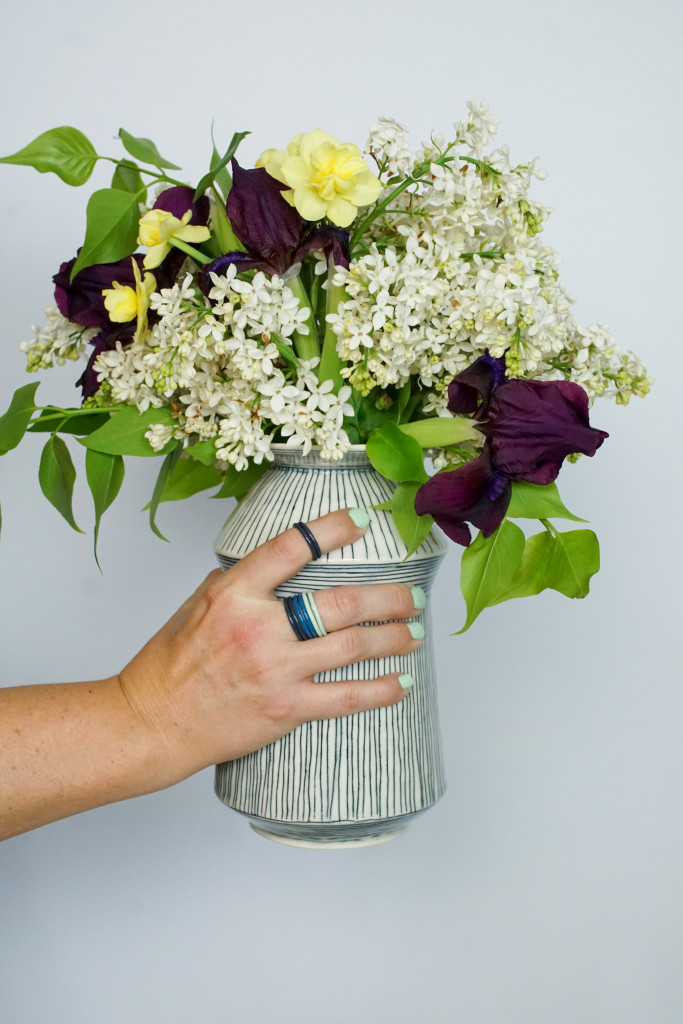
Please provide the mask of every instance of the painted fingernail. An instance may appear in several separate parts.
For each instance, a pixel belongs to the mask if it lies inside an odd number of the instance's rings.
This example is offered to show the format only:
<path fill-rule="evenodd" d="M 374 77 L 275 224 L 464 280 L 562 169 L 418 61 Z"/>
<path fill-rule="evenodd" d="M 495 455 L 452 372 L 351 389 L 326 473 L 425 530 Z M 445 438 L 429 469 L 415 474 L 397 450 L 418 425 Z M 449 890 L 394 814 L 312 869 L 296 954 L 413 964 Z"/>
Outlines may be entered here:
<path fill-rule="evenodd" d="M 420 586 L 413 586 L 411 589 L 411 593 L 414 605 L 417 610 L 421 610 L 425 608 L 427 601 L 426 593 L 424 591 Z"/>
<path fill-rule="evenodd" d="M 364 528 L 369 525 L 370 519 L 368 512 L 366 510 L 358 508 L 352 508 L 348 510 L 349 516 L 358 528 Z"/>
<path fill-rule="evenodd" d="M 425 634 L 422 624 L 415 622 L 411 622 L 406 624 L 407 625 L 413 639 L 418 640 L 423 639 Z"/>
<path fill-rule="evenodd" d="M 407 674 L 408 673 L 399 675 L 398 680 L 402 688 L 407 691 L 411 689 L 414 683 L 413 675 Z"/>

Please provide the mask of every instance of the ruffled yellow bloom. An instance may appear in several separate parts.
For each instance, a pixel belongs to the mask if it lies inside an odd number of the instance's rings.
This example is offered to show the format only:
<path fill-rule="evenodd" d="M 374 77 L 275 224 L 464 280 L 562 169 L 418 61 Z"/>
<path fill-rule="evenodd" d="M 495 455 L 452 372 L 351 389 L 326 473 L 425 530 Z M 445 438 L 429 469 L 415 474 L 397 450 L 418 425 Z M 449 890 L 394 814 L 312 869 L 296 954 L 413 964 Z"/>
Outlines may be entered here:
<path fill-rule="evenodd" d="M 167 211 L 160 209 L 151 209 L 140 219 L 139 226 L 138 244 L 148 246 L 149 250 L 143 261 L 145 269 L 153 269 L 159 266 L 171 248 L 171 237 L 177 238 L 188 243 L 195 243 L 205 241 L 210 237 L 209 227 L 189 224 L 193 212 L 189 209 L 180 220 Z"/>
<path fill-rule="evenodd" d="M 319 221 L 325 217 L 335 225 L 342 227 L 350 225 L 356 216 L 358 207 L 370 205 L 378 198 L 382 188 L 380 181 L 368 168 L 357 146 L 350 143 L 342 143 L 324 131 L 317 129 L 309 133 L 296 135 L 284 151 L 269 149 L 262 154 L 256 165 L 264 167 L 271 176 L 289 186 L 281 195 L 308 221 Z"/>
<path fill-rule="evenodd" d="M 142 279 L 137 262 L 134 258 L 132 264 L 136 285 L 135 289 L 129 286 L 121 285 L 114 280 L 112 289 L 103 289 L 104 304 L 111 321 L 115 323 L 126 323 L 137 318 L 136 332 L 134 336 L 136 341 L 147 331 L 147 314 L 151 294 L 156 290 L 156 280 L 153 274 L 147 272 Z"/>

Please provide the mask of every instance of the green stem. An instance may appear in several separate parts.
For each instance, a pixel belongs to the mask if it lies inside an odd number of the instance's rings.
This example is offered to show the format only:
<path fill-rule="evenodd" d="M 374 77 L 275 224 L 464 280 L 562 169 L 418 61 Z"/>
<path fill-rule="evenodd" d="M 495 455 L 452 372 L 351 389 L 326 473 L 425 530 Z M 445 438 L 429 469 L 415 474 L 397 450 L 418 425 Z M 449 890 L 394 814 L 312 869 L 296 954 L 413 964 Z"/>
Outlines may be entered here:
<path fill-rule="evenodd" d="M 160 182 L 164 182 L 178 186 L 187 187 L 187 183 L 172 178 L 162 173 L 144 168 L 136 164 L 136 168 L 139 173 L 150 175 Z M 117 165 L 122 165 L 126 161 L 106 156 L 98 155 L 98 159 L 113 163 Z"/>
<path fill-rule="evenodd" d="M 56 419 L 67 420 L 77 416 L 90 415 L 100 415 L 106 412 L 120 411 L 130 406 L 124 405 L 118 405 L 116 406 L 103 407 L 84 409 L 72 409 L 55 407 L 51 406 L 41 407 L 34 407 L 34 411 L 39 412 L 45 410 L 56 410 L 40 417 L 40 422 Z"/>
<path fill-rule="evenodd" d="M 553 537 L 557 537 L 557 531 L 547 519 L 541 518 L 540 521 L 545 528 Z"/>
<path fill-rule="evenodd" d="M 214 261 L 211 257 L 207 256 L 192 246 L 178 238 L 173 236 L 171 236 L 168 240 L 172 245 L 189 255 L 197 262 L 203 265 L 206 265 Z"/>
<path fill-rule="evenodd" d="M 337 351 L 337 336 L 334 332 L 331 325 L 326 321 L 326 325 L 322 348 L 322 353 L 319 368 L 319 378 L 321 382 L 330 379 L 334 382 L 334 393 L 337 394 L 345 382 L 340 373 L 343 362 Z M 327 315 L 338 313 L 339 303 L 348 297 L 344 286 L 332 286 L 328 279 L 327 303 L 326 310 Z"/>
<path fill-rule="evenodd" d="M 320 356 L 320 347 L 317 328 L 310 298 L 299 275 L 286 280 L 286 284 L 299 301 L 300 308 L 309 308 L 309 314 L 306 321 L 309 330 L 308 334 L 293 332 L 292 343 L 298 357 L 302 360 L 309 360 Z"/>

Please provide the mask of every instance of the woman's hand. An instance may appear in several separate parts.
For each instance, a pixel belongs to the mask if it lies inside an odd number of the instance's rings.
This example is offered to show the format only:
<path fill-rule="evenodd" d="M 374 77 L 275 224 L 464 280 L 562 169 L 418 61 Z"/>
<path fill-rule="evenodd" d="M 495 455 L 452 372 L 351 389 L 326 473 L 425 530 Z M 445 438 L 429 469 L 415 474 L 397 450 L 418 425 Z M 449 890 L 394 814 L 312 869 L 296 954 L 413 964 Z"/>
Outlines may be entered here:
<path fill-rule="evenodd" d="M 420 644 L 421 627 L 391 620 L 408 619 L 418 614 L 411 588 L 401 584 L 348 586 L 316 592 L 316 603 L 328 635 L 304 642 L 297 640 L 281 602 L 272 590 L 295 575 L 312 558 L 307 542 L 294 527 L 253 551 L 227 572 L 214 571 L 117 678 L 133 712 L 155 738 L 160 756 L 166 762 L 169 781 L 175 781 L 211 764 L 239 757 L 279 738 L 305 721 L 335 717 L 399 702 L 406 696 L 410 678 L 396 673 L 369 681 L 315 683 L 312 678 L 318 673 L 363 660 L 412 653 Z M 364 534 L 347 512 L 339 510 L 309 524 L 323 553 L 358 540 Z M 372 626 L 357 625 L 369 621 L 383 623 Z M 423 593 L 418 589 L 418 604 L 423 605 Z"/>

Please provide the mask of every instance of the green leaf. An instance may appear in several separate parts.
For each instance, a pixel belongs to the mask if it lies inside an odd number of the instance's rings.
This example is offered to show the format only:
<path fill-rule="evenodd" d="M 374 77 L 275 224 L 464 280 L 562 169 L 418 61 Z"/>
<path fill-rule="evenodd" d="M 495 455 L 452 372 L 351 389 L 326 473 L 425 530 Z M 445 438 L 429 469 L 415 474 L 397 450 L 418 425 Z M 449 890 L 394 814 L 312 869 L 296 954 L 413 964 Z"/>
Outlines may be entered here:
<path fill-rule="evenodd" d="M 53 172 L 66 183 L 72 186 L 80 186 L 89 179 L 99 157 L 92 144 L 86 136 L 75 127 L 61 126 L 42 133 L 24 148 L 12 155 L 0 158 L 0 163 L 31 166 L 41 173 Z"/>
<path fill-rule="evenodd" d="M 149 164 L 161 169 L 180 169 L 179 166 L 172 163 L 162 158 L 153 142 L 149 139 L 142 137 L 136 137 L 127 132 L 124 128 L 119 129 L 119 136 L 127 152 L 136 159 L 144 163 Z"/>
<path fill-rule="evenodd" d="M 266 471 L 270 465 L 265 461 L 258 465 L 251 461 L 244 471 L 237 471 L 234 466 L 230 465 L 225 473 L 224 482 L 219 492 L 211 496 L 216 499 L 234 497 L 239 501 L 246 495 L 251 488 Z"/>
<path fill-rule="evenodd" d="M 581 522 L 586 522 L 568 511 L 561 500 L 557 486 L 554 482 L 546 485 L 539 485 L 522 481 L 512 484 L 512 495 L 506 514 L 508 518 L 529 518 L 534 519 L 561 518 Z"/>
<path fill-rule="evenodd" d="M 505 519 L 498 528 L 486 539 L 481 532 L 463 554 L 461 565 L 461 589 L 466 602 L 467 614 L 465 624 L 457 633 L 461 633 L 469 628 L 483 609 L 498 603 L 502 596 L 511 589 L 517 576 L 525 545 L 523 530 Z"/>
<path fill-rule="evenodd" d="M 182 452 L 182 442 L 177 442 L 174 449 L 165 458 L 160 469 L 154 489 L 151 501 L 147 507 L 149 508 L 149 521 L 152 531 L 162 540 L 167 541 L 156 525 L 155 519 L 156 513 L 164 488 L 169 477 L 173 472 Z"/>
<path fill-rule="evenodd" d="M 72 498 L 76 473 L 65 442 L 59 437 L 55 435 L 49 438 L 42 452 L 39 468 L 39 482 L 44 495 L 59 512 L 74 530 L 82 532 L 75 522 L 72 510 Z"/>
<path fill-rule="evenodd" d="M 412 379 L 410 379 L 399 389 L 396 402 L 397 414 L 397 422 L 400 423 L 411 396 L 412 384 Z"/>
<path fill-rule="evenodd" d="M 216 447 L 214 438 L 208 438 L 197 442 L 191 446 L 185 449 L 185 454 L 206 466 L 213 466 L 216 461 Z"/>
<path fill-rule="evenodd" d="M 280 355 L 286 363 L 296 368 L 300 364 L 291 345 L 291 344 L 274 333 L 270 333 L 270 339 L 276 346 Z"/>
<path fill-rule="evenodd" d="M 79 271 L 95 264 L 114 263 L 132 254 L 136 250 L 139 224 L 139 212 L 137 196 L 116 188 L 98 190 L 93 193 L 87 205 L 86 236 L 71 274 L 72 282 Z"/>
<path fill-rule="evenodd" d="M 95 510 L 94 542 L 93 547 L 95 559 L 99 568 L 99 561 L 97 555 L 97 546 L 101 517 L 117 496 L 124 478 L 125 470 L 123 459 L 120 455 L 113 455 L 90 449 L 86 451 L 85 463 L 86 477 L 93 498 Z"/>
<path fill-rule="evenodd" d="M 553 552 L 555 542 L 552 533 L 545 531 L 532 536 L 526 540 L 523 553 L 511 587 L 490 604 L 495 604 L 514 599 L 537 595 L 548 587 L 548 571 Z"/>
<path fill-rule="evenodd" d="M 403 424 L 399 428 L 402 432 L 415 439 L 422 448 L 444 447 L 468 441 L 481 439 L 481 435 L 469 418 L 465 417 L 435 417 Z"/>
<path fill-rule="evenodd" d="M 188 458 L 184 458 L 178 461 L 174 469 L 166 478 L 163 490 L 159 499 L 159 503 L 170 501 L 183 500 L 200 491 L 219 486 L 223 481 L 224 474 L 213 466 L 208 466 Z"/>
<path fill-rule="evenodd" d="M 35 394 L 40 382 L 34 382 L 18 388 L 14 393 L 7 411 L 0 419 L 0 454 L 3 454 L 17 446 L 23 438 L 35 409 Z"/>
<path fill-rule="evenodd" d="M 216 204 L 212 207 L 211 224 L 219 250 L 219 255 L 224 253 L 245 250 L 244 246 L 235 235 L 230 221 L 227 216 L 224 202 L 221 197 L 217 196 L 214 188 L 214 194 L 216 198 Z"/>
<path fill-rule="evenodd" d="M 84 436 L 96 430 L 109 420 L 109 414 L 93 408 L 91 415 L 78 415 L 68 416 L 69 410 L 60 410 L 53 407 L 45 407 L 38 418 L 31 423 L 28 429 L 29 433 L 56 432 Z M 59 413 L 64 413 L 60 420 Z"/>
<path fill-rule="evenodd" d="M 583 598 L 588 594 L 591 577 L 599 571 L 600 563 L 598 539 L 594 532 L 589 530 L 577 530 L 555 534 L 551 558 L 548 565 L 547 586 L 571 598 Z"/>
<path fill-rule="evenodd" d="M 226 166 L 216 172 L 213 186 L 214 192 L 220 192 L 220 198 L 225 202 L 232 186 L 232 178 Z M 212 159 L 211 157 L 212 166 L 220 162 L 220 157 L 214 142 L 212 153 Z"/>
<path fill-rule="evenodd" d="M 172 452 L 177 443 L 174 439 L 169 440 L 166 446 L 158 452 L 153 450 L 149 442 L 144 435 L 155 424 L 170 425 L 174 422 L 169 407 L 150 408 L 141 414 L 134 405 L 113 414 L 105 424 L 80 442 L 87 448 L 111 454 L 154 457 Z"/>
<path fill-rule="evenodd" d="M 390 499 L 382 503 L 370 506 L 373 510 L 386 511 L 391 511 L 392 505 L 392 500 Z"/>
<path fill-rule="evenodd" d="M 424 543 L 433 525 L 434 521 L 431 515 L 417 515 L 414 505 L 417 491 L 421 485 L 416 481 L 398 483 L 391 500 L 391 510 L 394 522 L 407 549 L 406 559 Z"/>
<path fill-rule="evenodd" d="M 245 130 L 244 132 L 234 133 L 228 148 L 224 156 L 215 160 L 218 156 L 214 145 L 211 167 L 209 171 L 200 181 L 193 196 L 196 201 L 207 189 L 212 186 L 218 175 L 227 165 L 231 160 L 241 142 L 250 132 Z"/>
<path fill-rule="evenodd" d="M 111 188 L 118 189 L 135 195 L 143 199 L 146 193 L 146 188 L 137 165 L 131 161 L 123 160 L 118 163 L 111 182 Z"/>
<path fill-rule="evenodd" d="M 423 482 L 429 478 L 425 470 L 422 450 L 419 443 L 413 438 L 407 435 L 394 423 L 387 423 L 369 437 L 366 447 L 367 454 L 374 468 L 388 479 L 400 482 L 416 481 Z"/>

